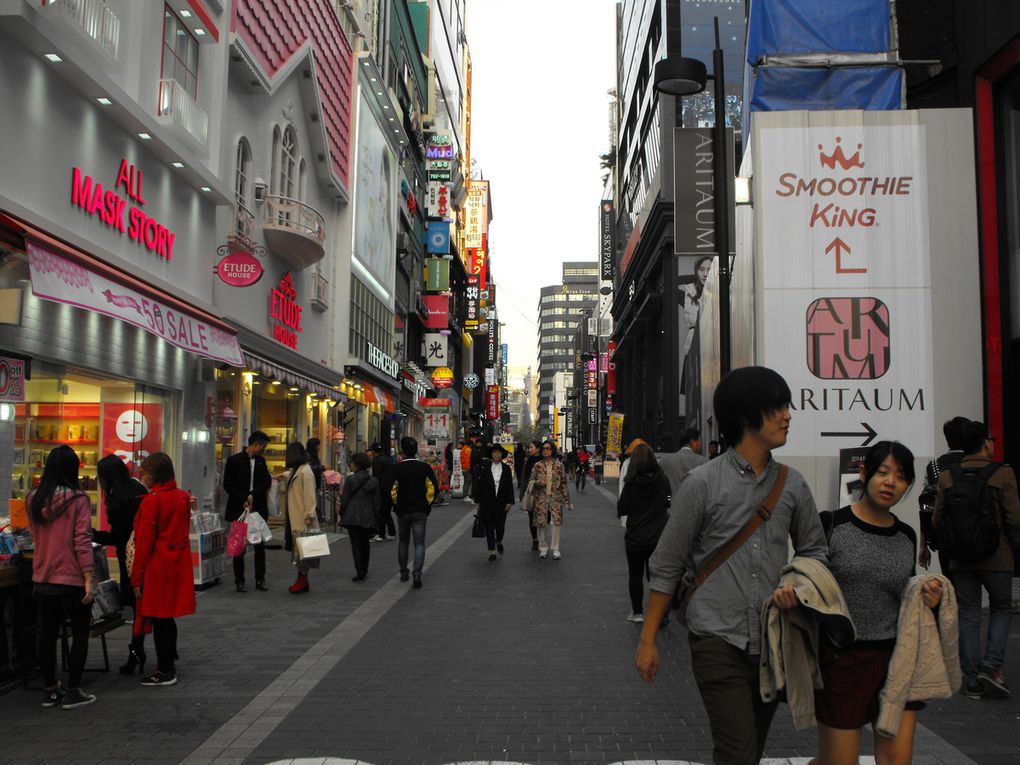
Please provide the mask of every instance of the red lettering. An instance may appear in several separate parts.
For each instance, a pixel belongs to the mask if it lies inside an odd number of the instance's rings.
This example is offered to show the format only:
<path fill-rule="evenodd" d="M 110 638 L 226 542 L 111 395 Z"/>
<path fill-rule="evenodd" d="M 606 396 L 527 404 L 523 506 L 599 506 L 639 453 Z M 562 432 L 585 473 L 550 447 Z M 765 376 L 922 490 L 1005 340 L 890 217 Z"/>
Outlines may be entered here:
<path fill-rule="evenodd" d="M 174 241 L 176 236 L 173 232 L 166 228 L 166 252 L 165 256 L 168 261 L 172 260 L 173 248 Z"/>
<path fill-rule="evenodd" d="M 144 244 L 150 251 L 155 250 L 156 245 L 157 225 L 155 221 L 151 218 L 147 218 L 144 228 Z"/>
<path fill-rule="evenodd" d="M 156 253 L 166 258 L 166 238 L 167 232 L 166 228 L 158 225 L 156 235 Z"/>
<path fill-rule="evenodd" d="M 147 216 L 138 207 L 132 207 L 129 216 L 131 222 L 128 231 L 128 235 L 131 239 L 136 241 L 140 239 L 142 227 Z"/>
<path fill-rule="evenodd" d="M 90 198 L 92 185 L 92 180 L 91 176 L 83 176 L 80 168 L 76 167 L 73 169 L 72 190 L 72 204 L 76 205 L 83 209 L 87 207 Z"/>
<path fill-rule="evenodd" d="M 119 169 L 115 186 L 124 185 L 127 195 L 131 195 L 130 177 L 129 166 L 126 159 L 122 159 Z"/>

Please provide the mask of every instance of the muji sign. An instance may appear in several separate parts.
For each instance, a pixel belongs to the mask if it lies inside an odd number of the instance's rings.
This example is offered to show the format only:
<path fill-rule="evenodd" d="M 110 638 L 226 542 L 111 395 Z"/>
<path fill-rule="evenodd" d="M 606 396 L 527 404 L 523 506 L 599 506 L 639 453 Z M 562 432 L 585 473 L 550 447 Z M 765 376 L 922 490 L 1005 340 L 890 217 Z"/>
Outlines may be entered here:
<path fill-rule="evenodd" d="M 173 247 L 176 234 L 142 210 L 146 203 L 143 197 L 143 172 L 122 158 L 113 188 L 105 189 L 101 182 L 88 175 L 79 167 L 74 167 L 72 175 L 71 204 L 134 241 L 147 250 L 169 261 L 173 255 Z M 117 191 L 123 187 L 123 196 Z"/>
<path fill-rule="evenodd" d="M 290 272 L 286 272 L 277 287 L 270 289 L 270 317 L 272 324 L 273 338 L 287 347 L 297 350 L 298 345 L 298 337 L 302 330 L 302 308 L 297 302 L 297 293 Z"/>
<path fill-rule="evenodd" d="M 761 267 L 764 313 L 761 331 L 764 364 L 782 373 L 793 393 L 794 424 L 784 454 L 803 456 L 835 455 L 840 447 L 859 446 L 873 427 L 881 438 L 900 439 L 920 453 L 927 453 L 932 443 L 932 354 L 928 206 L 924 127 L 917 125 L 849 125 L 842 127 L 769 127 L 767 118 L 756 123 L 756 217 L 760 223 Z"/>

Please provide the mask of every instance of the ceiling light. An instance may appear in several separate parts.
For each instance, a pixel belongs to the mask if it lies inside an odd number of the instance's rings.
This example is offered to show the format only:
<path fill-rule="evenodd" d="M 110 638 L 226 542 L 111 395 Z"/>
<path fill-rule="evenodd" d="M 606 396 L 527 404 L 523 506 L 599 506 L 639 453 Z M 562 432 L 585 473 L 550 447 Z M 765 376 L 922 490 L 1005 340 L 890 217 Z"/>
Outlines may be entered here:
<path fill-rule="evenodd" d="M 175 168 L 180 169 L 184 167 L 184 164 L 180 162 L 175 162 L 170 163 Z"/>
<path fill-rule="evenodd" d="M 300 391 L 298 387 L 293 387 L 293 386 L 288 389 L 292 392 Z"/>
<path fill-rule="evenodd" d="M 190 18 L 192 15 L 190 11 L 186 10 L 181 10 L 180 9 L 179 14 L 182 18 Z"/>
<path fill-rule="evenodd" d="M 100 105 L 107 106 L 111 105 L 112 101 L 108 98 L 104 97 L 97 97 L 97 101 Z"/>
<path fill-rule="evenodd" d="M 281 382 L 277 380 L 273 380 L 271 384 L 274 386 L 278 386 L 282 384 Z"/>
<path fill-rule="evenodd" d="M 206 34 L 205 30 L 201 28 L 197 28 L 194 32 L 196 36 L 203 36 Z"/>
<path fill-rule="evenodd" d="M 389 119 L 390 122 L 394 122 L 395 120 L 395 118 L 391 117 Z"/>
<path fill-rule="evenodd" d="M 199 189 L 203 192 L 208 193 L 212 191 L 213 190 L 209 187 L 207 186 L 203 186 Z"/>
<path fill-rule="evenodd" d="M 142 132 L 143 133 L 138 133 L 137 135 L 141 140 L 145 140 L 146 141 L 151 140 L 152 136 L 148 133 Z"/>
<path fill-rule="evenodd" d="M 53 63 L 58 63 L 62 62 L 62 58 L 58 55 L 53 53 L 48 53 L 43 55 L 47 60 Z"/>

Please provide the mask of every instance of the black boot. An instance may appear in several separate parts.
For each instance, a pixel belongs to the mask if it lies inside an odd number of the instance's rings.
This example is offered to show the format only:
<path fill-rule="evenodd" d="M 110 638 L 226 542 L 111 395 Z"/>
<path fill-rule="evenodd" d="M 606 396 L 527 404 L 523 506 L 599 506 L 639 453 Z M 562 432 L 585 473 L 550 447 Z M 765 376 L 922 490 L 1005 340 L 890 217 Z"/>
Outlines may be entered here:
<path fill-rule="evenodd" d="M 239 593 L 246 593 L 247 591 L 244 580 L 235 580 L 236 591 Z"/>
<path fill-rule="evenodd" d="M 144 649 L 144 639 L 139 637 L 133 637 L 129 647 L 129 654 L 127 663 L 119 668 L 120 675 L 130 675 L 134 673 L 136 665 L 140 674 L 144 674 L 144 668 L 146 660 L 146 655 Z"/>

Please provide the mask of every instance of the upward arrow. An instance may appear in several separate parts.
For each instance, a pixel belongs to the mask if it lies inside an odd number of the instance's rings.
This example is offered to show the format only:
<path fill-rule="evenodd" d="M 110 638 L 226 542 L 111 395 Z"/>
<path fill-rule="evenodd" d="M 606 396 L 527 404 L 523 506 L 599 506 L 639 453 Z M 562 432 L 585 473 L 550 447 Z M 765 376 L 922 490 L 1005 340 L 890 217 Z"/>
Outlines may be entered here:
<path fill-rule="evenodd" d="M 867 273 L 867 268 L 842 268 L 842 254 L 850 255 L 852 251 L 849 245 L 838 236 L 825 248 L 826 254 L 835 251 L 835 263 L 836 273 L 841 274 L 856 274 Z"/>

